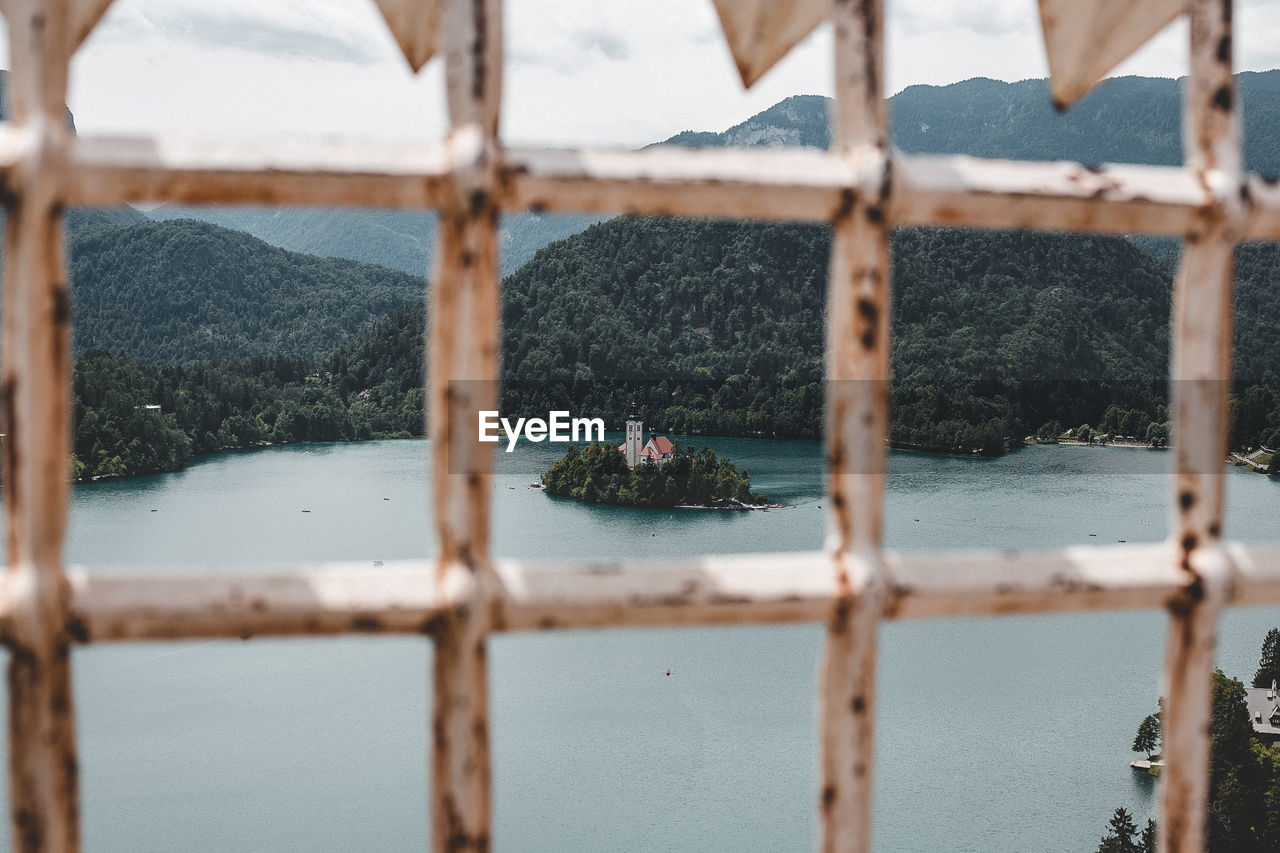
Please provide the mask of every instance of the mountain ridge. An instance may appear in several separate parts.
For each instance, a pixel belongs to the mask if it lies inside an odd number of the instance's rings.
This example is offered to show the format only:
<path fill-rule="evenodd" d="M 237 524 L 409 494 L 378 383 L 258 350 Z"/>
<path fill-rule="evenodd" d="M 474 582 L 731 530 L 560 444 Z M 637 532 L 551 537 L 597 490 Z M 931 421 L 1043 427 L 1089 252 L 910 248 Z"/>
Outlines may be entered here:
<path fill-rule="evenodd" d="M 692 433 L 816 436 L 820 429 L 827 230 L 818 226 L 626 217 L 603 222 L 541 249 L 503 284 L 503 409 L 519 413 L 574 407 L 611 419 L 637 393 L 663 429 Z M 1166 387 L 1172 259 L 1161 244 L 1087 235 L 903 227 L 894 234 L 893 440 L 913 447 L 998 453 L 1030 431 L 1052 438 L 1079 419 L 1105 432 L 1160 436 L 1167 430 Z M 420 277 L 411 278 L 420 296 L 377 322 L 371 315 L 315 369 L 301 364 L 209 366 L 162 380 L 187 390 L 194 376 L 207 377 L 211 390 L 170 392 L 186 406 L 174 421 L 195 452 L 278 441 L 421 434 L 423 308 Z M 1138 103 L 1177 123 L 1176 81 L 1117 77 L 1064 117 L 1052 112 L 1041 80 L 1010 84 L 978 79 L 947 87 L 912 87 L 895 97 L 894 114 L 907 143 L 948 153 L 962 144 L 1053 158 L 1069 155 L 1088 162 L 1101 152 L 1138 152 L 1149 159 L 1181 157 L 1169 128 L 1136 111 Z M 1273 283 L 1280 277 L 1280 253 L 1274 245 L 1250 245 L 1238 252 L 1237 391 L 1232 443 L 1280 442 L 1280 358 L 1270 333 L 1280 321 Z M 827 101 L 796 95 L 721 133 L 676 134 L 687 144 L 825 142 Z M 1280 139 L 1280 71 L 1241 77 L 1255 163 L 1271 163 L 1265 130 Z M 220 395 L 239 387 L 258 389 L 233 405 Z M 127 366 L 100 364 L 99 375 L 130 376 Z M 1126 121 L 1144 123 L 1132 140 L 1122 132 Z M 946 113 L 944 89 L 964 96 Z M 105 471 L 116 471 L 114 452 L 106 443 Z M 214 230 L 184 235 L 208 240 Z M 914 110 L 930 119 L 914 125 Z M 1107 129 L 1089 138 L 1091 125 Z"/>

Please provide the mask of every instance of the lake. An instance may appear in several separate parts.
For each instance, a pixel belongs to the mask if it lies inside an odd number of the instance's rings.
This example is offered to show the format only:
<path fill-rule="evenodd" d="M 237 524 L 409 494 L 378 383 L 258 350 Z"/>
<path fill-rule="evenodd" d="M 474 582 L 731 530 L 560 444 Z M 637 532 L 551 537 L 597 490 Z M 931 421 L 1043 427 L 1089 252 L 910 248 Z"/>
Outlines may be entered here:
<path fill-rule="evenodd" d="M 424 850 L 430 644 L 423 639 L 354 637 L 111 645 L 74 651 L 85 847 L 93 851 Z M 813 850 L 817 840 L 817 676 L 823 641 L 821 626 L 579 632 L 497 637 L 491 650 L 496 848 L 505 851 Z M 1105 614 L 944 620 L 887 624 L 882 628 L 873 842 L 877 851 L 1001 851 L 1094 850 L 1114 807 L 1124 805 L 1143 822 L 1154 810 L 1153 782 L 1127 767 L 1134 731 L 1160 694 L 1166 618 L 1158 611 Z M 67 558 L 96 572 L 174 572 L 221 566 L 243 572 L 308 560 L 387 560 L 433 553 L 424 441 L 270 448 L 205 458 L 182 473 L 75 488 Z M 893 453 L 886 530 L 890 547 L 1031 549 L 1159 540 L 1168 532 L 1170 454 L 1119 448 L 1031 447 L 995 460 Z M 495 554 L 554 560 L 820 548 L 824 532 L 821 449 L 814 443 L 717 439 L 707 442 L 752 474 L 753 487 L 790 508 L 766 513 L 666 512 L 583 506 L 527 487 L 559 453 L 542 444 L 499 455 L 494 487 Z M 1225 468 L 1229 493 L 1228 537 L 1257 541 L 1271 534 L 1280 485 L 1260 475 Z M 1274 607 L 1230 612 L 1222 624 L 1218 659 L 1228 675 L 1252 677 L 1265 631 L 1280 622 Z"/>

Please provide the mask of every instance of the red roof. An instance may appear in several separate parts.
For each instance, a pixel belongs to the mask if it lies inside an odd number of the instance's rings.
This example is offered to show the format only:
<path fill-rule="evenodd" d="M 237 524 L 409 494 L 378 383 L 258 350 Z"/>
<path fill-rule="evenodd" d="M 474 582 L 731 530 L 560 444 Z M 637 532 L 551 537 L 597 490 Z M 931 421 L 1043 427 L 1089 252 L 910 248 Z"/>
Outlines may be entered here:
<path fill-rule="evenodd" d="M 625 443 L 620 445 L 619 445 L 617 449 L 620 452 L 624 452 L 624 454 L 626 450 L 626 446 Z"/>
<path fill-rule="evenodd" d="M 663 436 L 658 436 L 651 439 L 658 452 L 662 454 L 672 453 L 675 445 L 670 440 Z"/>
<path fill-rule="evenodd" d="M 652 447 L 646 446 L 640 454 L 641 458 L 658 458 L 660 454 L 656 453 Z"/>

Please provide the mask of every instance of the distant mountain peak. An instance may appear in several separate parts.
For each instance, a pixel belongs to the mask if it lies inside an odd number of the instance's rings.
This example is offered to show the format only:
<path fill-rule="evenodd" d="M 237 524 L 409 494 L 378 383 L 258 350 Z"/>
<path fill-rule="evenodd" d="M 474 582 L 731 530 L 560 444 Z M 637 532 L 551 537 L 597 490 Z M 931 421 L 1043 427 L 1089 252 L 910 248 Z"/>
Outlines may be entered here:
<path fill-rule="evenodd" d="M 1131 76 L 1106 79 L 1063 114 L 1054 109 L 1046 78 L 1033 78 L 1012 83 L 979 76 L 947 85 L 918 84 L 907 87 L 888 100 L 893 144 L 906 153 L 957 154 L 991 158 L 1175 165 L 1181 163 L 1181 81 L 1173 79 Z M 661 143 L 689 147 L 828 147 L 831 99 L 816 95 L 794 95 L 722 132 L 685 131 Z M 1247 167 L 1262 174 L 1280 174 L 1280 86 L 1280 70 L 1238 73 L 1237 82 L 1243 100 Z"/>

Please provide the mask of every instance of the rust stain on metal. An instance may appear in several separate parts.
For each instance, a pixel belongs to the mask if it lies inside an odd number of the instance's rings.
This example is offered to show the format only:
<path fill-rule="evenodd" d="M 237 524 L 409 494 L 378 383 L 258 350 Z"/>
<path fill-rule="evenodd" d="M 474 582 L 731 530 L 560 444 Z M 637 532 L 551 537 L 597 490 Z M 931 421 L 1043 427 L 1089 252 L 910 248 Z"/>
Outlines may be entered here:
<path fill-rule="evenodd" d="M 473 64 L 471 97 L 477 103 L 481 103 L 485 100 L 487 79 L 490 72 L 488 65 L 488 26 L 485 0 L 472 0 L 471 5 L 474 17 L 473 30 L 473 42 L 471 56 Z"/>
<path fill-rule="evenodd" d="M 55 325 L 62 326 L 69 324 L 71 317 L 71 302 L 69 293 L 65 284 L 59 284 L 52 289 L 53 309 L 53 315 L 52 320 Z"/>
<path fill-rule="evenodd" d="M 850 615 L 852 611 L 853 603 L 851 596 L 846 594 L 837 598 L 834 605 L 828 627 L 831 636 L 841 636 L 848 632 Z M 848 579 L 842 572 L 840 584 L 842 588 L 848 588 Z"/>
<path fill-rule="evenodd" d="M 869 350 L 875 348 L 876 338 L 876 331 L 879 319 L 879 309 L 874 301 L 865 297 L 859 299 L 857 303 L 857 310 L 863 329 L 861 333 L 861 339 L 863 347 Z"/>
<path fill-rule="evenodd" d="M 1172 615 L 1182 620 L 1186 620 L 1191 617 L 1195 609 L 1204 598 L 1204 587 L 1202 578 L 1197 575 L 1166 603 L 1167 608 Z"/>
<path fill-rule="evenodd" d="M 508 625 L 506 614 L 505 601 L 501 596 L 494 596 L 489 603 L 489 626 L 491 631 L 498 632 L 506 632 Z"/>
<path fill-rule="evenodd" d="M 66 630 L 69 636 L 76 642 L 82 644 L 88 644 L 90 641 L 90 633 L 83 619 L 78 616 L 73 615 L 68 617 L 66 624 Z"/>
<path fill-rule="evenodd" d="M 748 595 L 742 594 L 738 595 L 718 592 L 705 597 L 708 603 L 714 605 L 749 605 L 755 603 L 755 599 Z"/>
<path fill-rule="evenodd" d="M 851 215 L 856 205 L 857 199 L 857 195 L 853 189 L 845 188 L 841 190 L 839 205 L 834 215 L 833 219 L 838 220 L 846 218 Z"/>

